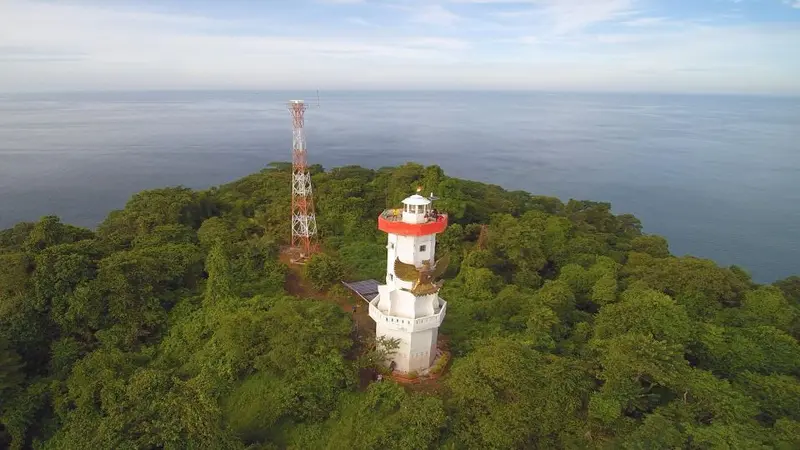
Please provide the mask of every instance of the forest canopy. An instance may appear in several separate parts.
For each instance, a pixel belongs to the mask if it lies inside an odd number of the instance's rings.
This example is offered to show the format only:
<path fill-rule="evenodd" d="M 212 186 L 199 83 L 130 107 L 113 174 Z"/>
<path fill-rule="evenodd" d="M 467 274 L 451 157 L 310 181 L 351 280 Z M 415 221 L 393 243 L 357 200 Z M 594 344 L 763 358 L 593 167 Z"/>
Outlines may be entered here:
<path fill-rule="evenodd" d="M 0 446 L 15 449 L 135 448 L 316 449 L 517 449 L 800 448 L 800 276 L 765 285 L 754 283 L 743 269 L 693 257 L 674 257 L 664 237 L 643 234 L 641 222 L 631 215 L 614 215 L 609 203 L 557 199 L 446 176 L 439 167 L 413 164 L 375 170 L 353 166 L 312 170 L 323 255 L 314 258 L 301 273 L 291 270 L 280 256 L 289 238 L 290 166 L 280 163 L 227 185 L 201 191 L 178 187 L 141 191 L 92 230 L 64 224 L 54 215 L 0 231 Z M 359 374 L 376 359 L 356 336 L 352 313 L 326 297 L 342 297 L 339 282 L 384 277 L 386 237 L 376 229 L 376 216 L 420 187 L 441 197 L 436 206 L 449 214 L 451 225 L 438 239 L 437 252 L 451 258 L 442 295 L 449 303 L 441 332 L 448 340 L 452 363 L 433 390 L 412 389 L 390 381 L 364 383 Z M 289 288 L 299 275 L 315 294 L 298 294 Z"/>

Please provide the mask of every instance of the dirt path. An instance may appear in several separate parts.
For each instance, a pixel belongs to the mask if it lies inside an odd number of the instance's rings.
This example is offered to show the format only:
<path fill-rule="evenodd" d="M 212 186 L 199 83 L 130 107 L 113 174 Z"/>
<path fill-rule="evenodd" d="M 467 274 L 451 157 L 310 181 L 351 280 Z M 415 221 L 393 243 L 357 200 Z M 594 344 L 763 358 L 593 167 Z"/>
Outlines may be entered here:
<path fill-rule="evenodd" d="M 297 297 L 331 302 L 337 304 L 342 310 L 351 315 L 354 325 L 353 334 L 354 346 L 347 359 L 355 359 L 363 351 L 362 344 L 375 336 L 375 323 L 368 315 L 368 304 L 362 299 L 353 294 L 345 296 L 333 296 L 313 288 L 304 278 L 302 265 L 292 264 L 288 253 L 283 252 L 279 258 L 289 269 L 286 277 L 284 289 L 291 295 Z M 434 394 L 439 392 L 442 388 L 440 377 L 431 378 L 422 378 L 410 382 L 396 381 L 413 391 Z M 360 385 L 363 390 L 374 380 L 375 375 L 370 371 L 360 371 Z M 439 335 L 438 348 L 447 348 L 448 341 L 446 336 Z M 353 305 L 356 305 L 356 309 L 353 313 Z"/>
<path fill-rule="evenodd" d="M 289 268 L 284 287 L 287 292 L 292 295 L 298 297 L 332 302 L 340 306 L 342 310 L 353 315 L 352 305 L 357 305 L 356 312 L 353 316 L 356 325 L 359 330 L 368 330 L 372 327 L 372 333 L 374 336 L 374 324 L 368 314 L 368 304 L 354 295 L 340 296 L 332 296 L 327 293 L 315 289 L 304 279 L 303 270 L 304 266 L 290 263 L 290 258 L 288 253 L 285 252 L 281 254 L 280 260 Z"/>

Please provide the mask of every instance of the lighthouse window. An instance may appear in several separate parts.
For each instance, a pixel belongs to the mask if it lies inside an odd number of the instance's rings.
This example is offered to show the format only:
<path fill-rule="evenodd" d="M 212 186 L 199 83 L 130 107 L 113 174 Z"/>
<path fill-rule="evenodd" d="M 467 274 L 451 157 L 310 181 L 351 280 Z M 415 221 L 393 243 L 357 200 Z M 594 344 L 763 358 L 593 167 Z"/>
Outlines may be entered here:
<path fill-rule="evenodd" d="M 427 247 L 426 245 L 420 245 L 420 252 L 425 252 Z"/>

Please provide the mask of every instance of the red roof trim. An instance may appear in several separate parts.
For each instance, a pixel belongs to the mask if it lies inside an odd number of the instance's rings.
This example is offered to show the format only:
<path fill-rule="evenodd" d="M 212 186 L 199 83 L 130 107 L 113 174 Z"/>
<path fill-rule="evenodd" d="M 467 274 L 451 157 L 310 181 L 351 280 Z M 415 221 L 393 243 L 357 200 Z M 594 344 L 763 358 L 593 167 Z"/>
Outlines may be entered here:
<path fill-rule="evenodd" d="M 396 220 L 394 221 L 386 219 L 383 215 L 379 216 L 378 221 L 378 228 L 387 233 L 410 236 L 421 236 L 442 233 L 446 228 L 448 224 L 448 219 L 446 214 L 442 214 L 434 221 L 418 224 L 411 224 Z"/>

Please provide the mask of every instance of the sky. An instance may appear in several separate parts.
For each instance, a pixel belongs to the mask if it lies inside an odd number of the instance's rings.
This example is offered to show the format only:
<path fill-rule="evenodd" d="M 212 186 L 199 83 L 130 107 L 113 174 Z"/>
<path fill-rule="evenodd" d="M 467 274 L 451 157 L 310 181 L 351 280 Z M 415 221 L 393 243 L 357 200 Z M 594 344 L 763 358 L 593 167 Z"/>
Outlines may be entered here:
<path fill-rule="evenodd" d="M 439 89 L 698 92 L 800 94 L 800 0 L 260 0 L 85 0 L 81 1 L 0 0 L 0 92 L 167 89 Z"/>

